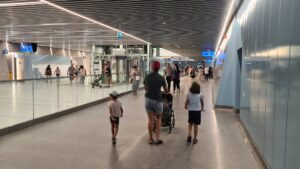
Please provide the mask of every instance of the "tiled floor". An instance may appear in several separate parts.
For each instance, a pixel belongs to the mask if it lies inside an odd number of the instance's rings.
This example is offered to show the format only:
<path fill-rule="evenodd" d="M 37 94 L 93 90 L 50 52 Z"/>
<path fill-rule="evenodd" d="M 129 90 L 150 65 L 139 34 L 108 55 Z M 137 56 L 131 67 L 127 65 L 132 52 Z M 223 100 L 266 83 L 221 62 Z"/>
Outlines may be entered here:
<path fill-rule="evenodd" d="M 176 125 L 171 134 L 167 134 L 167 129 L 163 127 L 161 137 L 165 143 L 157 146 L 147 144 L 147 117 L 144 108 L 144 97 L 141 91 L 138 96 L 128 95 L 120 98 L 125 110 L 124 117 L 121 119 L 117 145 L 115 146 L 111 145 L 111 139 L 109 117 L 106 103 L 95 106 L 70 115 L 35 126 L 0 138 L 0 169 L 169 169 L 262 169 L 261 163 L 257 159 L 247 139 L 241 130 L 237 115 L 226 111 L 215 111 L 212 104 L 211 83 L 202 84 L 202 91 L 205 97 L 205 111 L 199 133 L 199 143 L 195 145 L 186 144 L 187 126 L 187 112 L 183 108 L 184 100 L 190 81 L 185 79 L 182 83 L 182 88 L 181 93 L 174 94 L 174 108 L 176 116 Z"/>

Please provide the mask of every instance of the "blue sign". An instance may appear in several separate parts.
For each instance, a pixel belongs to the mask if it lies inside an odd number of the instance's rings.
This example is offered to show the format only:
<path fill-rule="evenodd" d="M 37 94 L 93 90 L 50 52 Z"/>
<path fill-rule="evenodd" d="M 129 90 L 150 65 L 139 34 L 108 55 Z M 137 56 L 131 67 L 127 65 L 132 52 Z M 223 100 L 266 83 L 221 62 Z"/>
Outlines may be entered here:
<path fill-rule="evenodd" d="M 117 38 L 119 39 L 123 39 L 123 33 L 121 32 L 117 32 Z"/>
<path fill-rule="evenodd" d="M 205 57 L 214 57 L 215 55 L 215 50 L 205 50 L 203 51 L 202 52 L 202 56 Z"/>
<path fill-rule="evenodd" d="M 32 44 L 25 43 L 21 43 L 20 46 L 20 52 L 25 53 L 33 52 L 33 49 Z"/>

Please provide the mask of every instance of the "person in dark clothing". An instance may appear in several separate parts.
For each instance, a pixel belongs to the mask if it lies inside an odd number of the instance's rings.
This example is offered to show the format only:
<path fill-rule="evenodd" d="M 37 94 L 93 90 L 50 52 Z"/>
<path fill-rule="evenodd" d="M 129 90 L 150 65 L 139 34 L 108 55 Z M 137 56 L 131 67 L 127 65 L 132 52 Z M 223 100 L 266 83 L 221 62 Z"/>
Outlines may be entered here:
<path fill-rule="evenodd" d="M 52 73 L 52 69 L 51 69 L 50 65 L 48 65 L 45 70 L 45 74 L 47 79 L 46 80 L 47 83 L 49 79 L 51 80 Z"/>
<path fill-rule="evenodd" d="M 213 69 L 210 65 L 209 68 L 209 78 L 213 78 Z"/>
<path fill-rule="evenodd" d="M 180 93 L 180 71 L 179 67 L 175 62 L 175 66 L 173 72 L 173 93 L 175 93 L 176 89 L 177 88 Z"/>
<path fill-rule="evenodd" d="M 160 68 L 160 62 L 156 61 L 153 61 L 152 66 L 152 68 L 153 72 L 147 75 L 144 80 L 144 86 L 146 91 L 145 98 L 145 108 L 148 115 L 148 130 L 149 136 L 148 143 L 151 144 L 160 144 L 164 142 L 159 137 L 160 135 L 161 119 L 163 111 L 163 104 L 162 100 L 161 87 L 163 87 L 165 93 L 168 93 L 167 85 L 165 80 L 163 76 L 161 76 L 158 72 Z M 156 119 L 156 128 L 155 135 L 156 133 L 156 138 L 154 141 L 153 136 L 153 128 L 154 122 Z"/>

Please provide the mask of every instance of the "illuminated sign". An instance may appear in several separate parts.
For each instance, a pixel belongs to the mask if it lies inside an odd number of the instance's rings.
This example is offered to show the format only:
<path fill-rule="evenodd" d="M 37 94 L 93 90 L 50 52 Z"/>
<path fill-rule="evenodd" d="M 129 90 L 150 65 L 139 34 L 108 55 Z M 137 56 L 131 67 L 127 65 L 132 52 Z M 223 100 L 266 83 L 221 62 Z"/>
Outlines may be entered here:
<path fill-rule="evenodd" d="M 121 32 L 117 32 L 117 38 L 119 39 L 123 39 L 123 33 Z"/>
<path fill-rule="evenodd" d="M 215 55 L 215 50 L 203 50 L 202 52 L 202 56 L 205 57 L 214 57 Z"/>
<path fill-rule="evenodd" d="M 37 46 L 37 44 L 33 43 L 20 43 L 20 50 L 19 51 L 23 53 L 27 53 L 36 52 Z"/>

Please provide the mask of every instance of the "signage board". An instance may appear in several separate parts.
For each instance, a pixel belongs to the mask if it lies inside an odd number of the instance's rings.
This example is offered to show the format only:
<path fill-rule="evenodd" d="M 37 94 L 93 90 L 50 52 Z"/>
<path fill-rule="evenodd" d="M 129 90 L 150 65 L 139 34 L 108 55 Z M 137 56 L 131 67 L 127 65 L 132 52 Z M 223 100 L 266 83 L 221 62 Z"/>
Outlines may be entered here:
<path fill-rule="evenodd" d="M 37 48 L 37 44 L 33 43 L 20 43 L 20 46 L 19 51 L 23 53 L 27 53 L 36 52 Z"/>
<path fill-rule="evenodd" d="M 215 50 L 203 50 L 202 52 L 202 56 L 205 57 L 214 57 L 215 55 Z"/>
<path fill-rule="evenodd" d="M 117 32 L 117 38 L 119 39 L 123 39 L 123 33 L 121 32 Z"/>

